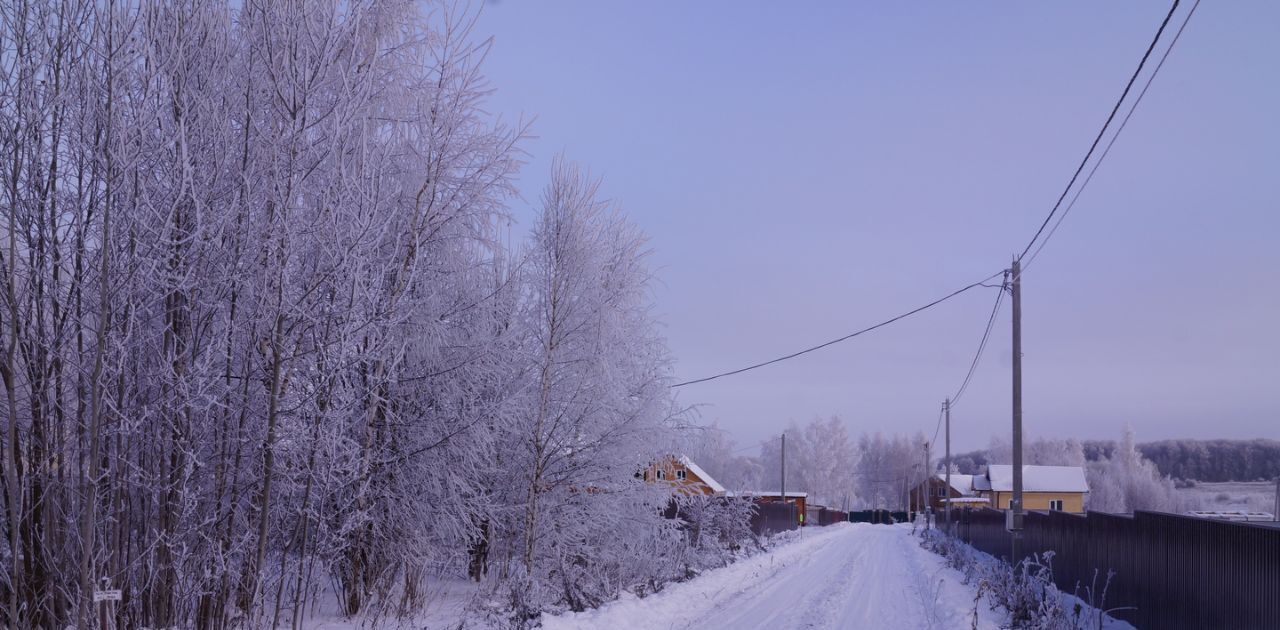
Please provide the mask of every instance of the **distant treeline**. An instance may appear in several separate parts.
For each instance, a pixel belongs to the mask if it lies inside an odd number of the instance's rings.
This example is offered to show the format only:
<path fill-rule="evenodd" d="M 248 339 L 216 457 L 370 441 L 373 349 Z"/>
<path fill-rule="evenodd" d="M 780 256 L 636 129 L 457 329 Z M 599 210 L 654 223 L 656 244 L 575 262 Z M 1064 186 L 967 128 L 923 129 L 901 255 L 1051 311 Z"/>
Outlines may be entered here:
<path fill-rule="evenodd" d="M 1280 441 L 1263 439 L 1245 440 L 1193 440 L 1182 439 L 1140 443 L 1137 448 L 1145 458 L 1153 462 L 1162 474 L 1177 479 L 1188 479 L 1207 482 L 1271 480 L 1280 475 Z M 989 463 L 986 449 L 954 456 L 954 463 L 961 474 L 974 474 Z M 1090 440 L 1081 442 L 1087 461 L 1109 459 L 1116 449 L 1116 442 L 1111 440 Z"/>

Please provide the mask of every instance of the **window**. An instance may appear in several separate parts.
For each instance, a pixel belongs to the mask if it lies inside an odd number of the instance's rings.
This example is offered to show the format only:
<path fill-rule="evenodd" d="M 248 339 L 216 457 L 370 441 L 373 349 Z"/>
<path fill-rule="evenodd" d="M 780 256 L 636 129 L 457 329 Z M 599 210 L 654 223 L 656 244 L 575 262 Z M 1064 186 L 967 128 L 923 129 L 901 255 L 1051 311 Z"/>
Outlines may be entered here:
<path fill-rule="evenodd" d="M 665 471 L 664 471 L 660 469 L 656 471 L 656 478 L 659 480 L 664 480 L 665 478 Z"/>
<path fill-rule="evenodd" d="M 938 487 L 936 491 L 936 496 L 940 498 L 945 498 L 947 495 L 945 487 Z"/>
<path fill-rule="evenodd" d="M 678 480 L 686 480 L 687 474 L 685 470 L 676 470 L 676 476 Z"/>
<path fill-rule="evenodd" d="M 1049 500 L 1049 510 L 1062 511 L 1063 509 L 1063 500 Z"/>

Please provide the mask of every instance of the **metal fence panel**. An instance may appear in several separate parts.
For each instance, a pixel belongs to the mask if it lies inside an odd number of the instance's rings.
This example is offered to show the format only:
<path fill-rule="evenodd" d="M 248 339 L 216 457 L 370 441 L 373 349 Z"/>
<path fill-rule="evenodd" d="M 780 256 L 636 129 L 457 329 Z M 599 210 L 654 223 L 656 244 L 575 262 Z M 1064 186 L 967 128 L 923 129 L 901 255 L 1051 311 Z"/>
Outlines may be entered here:
<path fill-rule="evenodd" d="M 1053 553 L 1052 564 L 1057 588 L 1089 600 L 1088 589 L 1093 589 L 1098 600 L 1109 570 L 1116 572 L 1106 592 L 1105 608 L 1128 608 L 1112 614 L 1140 628 L 1280 629 L 1280 527 L 1266 524 L 1230 522 L 1161 513 L 1137 511 L 1132 517 L 1094 512 L 1082 515 L 1036 512 L 1026 513 L 1020 555 Z M 985 508 L 953 511 L 952 531 L 958 538 L 989 554 L 1007 560 L 1010 553 L 1010 534 L 1004 528 L 1004 513 L 999 510 Z"/>
<path fill-rule="evenodd" d="M 772 502 L 755 502 L 750 523 L 752 531 L 758 535 L 764 535 L 797 529 L 797 507 L 794 503 Z"/>

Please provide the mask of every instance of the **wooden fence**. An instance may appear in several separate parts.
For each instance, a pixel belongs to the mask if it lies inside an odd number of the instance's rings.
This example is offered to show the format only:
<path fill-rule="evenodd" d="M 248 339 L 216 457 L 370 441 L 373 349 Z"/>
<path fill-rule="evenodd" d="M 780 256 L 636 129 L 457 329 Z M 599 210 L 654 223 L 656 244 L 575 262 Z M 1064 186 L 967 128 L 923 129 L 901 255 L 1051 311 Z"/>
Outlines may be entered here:
<path fill-rule="evenodd" d="M 1280 525 L 1232 522 L 1149 512 L 1123 516 L 1094 512 L 1082 515 L 1053 512 L 1029 512 L 1025 516 L 1020 555 L 1025 556 L 1053 551 L 1052 566 L 1056 585 L 1066 593 L 1082 592 L 1096 580 L 1100 591 L 1109 569 L 1115 573 L 1106 595 L 1105 608 L 1132 607 L 1112 614 L 1140 628 L 1187 629 L 1215 628 L 1246 629 L 1280 628 Z M 1012 549 L 1002 510 L 982 509 L 953 510 L 954 534 L 977 549 L 1007 560 Z"/>

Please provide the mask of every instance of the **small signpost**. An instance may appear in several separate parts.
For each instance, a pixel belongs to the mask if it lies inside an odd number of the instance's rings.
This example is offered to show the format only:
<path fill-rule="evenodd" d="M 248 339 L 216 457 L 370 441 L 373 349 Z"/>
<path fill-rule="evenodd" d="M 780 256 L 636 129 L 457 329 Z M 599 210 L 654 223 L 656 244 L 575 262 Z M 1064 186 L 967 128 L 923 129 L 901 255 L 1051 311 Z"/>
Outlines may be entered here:
<path fill-rule="evenodd" d="M 104 588 L 101 590 L 93 590 L 93 601 L 98 607 L 98 612 L 101 630 L 109 630 L 109 621 L 108 607 L 102 602 L 116 602 L 122 600 L 122 591 L 119 589 L 110 589 Z M 102 579 L 104 587 L 110 584 L 107 577 Z"/>

